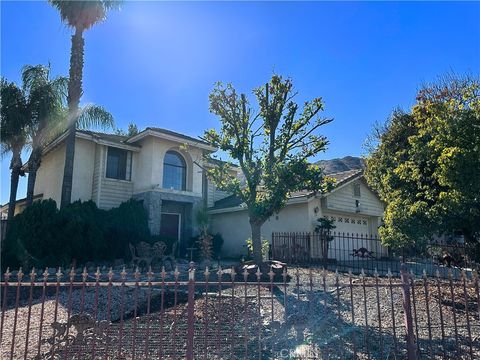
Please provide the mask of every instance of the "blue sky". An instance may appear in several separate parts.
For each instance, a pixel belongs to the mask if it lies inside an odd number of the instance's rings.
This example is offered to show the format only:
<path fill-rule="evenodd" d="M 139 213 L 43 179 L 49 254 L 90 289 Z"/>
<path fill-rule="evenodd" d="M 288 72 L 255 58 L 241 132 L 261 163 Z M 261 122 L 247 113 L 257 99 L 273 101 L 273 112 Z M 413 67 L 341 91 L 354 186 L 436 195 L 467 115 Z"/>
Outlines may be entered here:
<path fill-rule="evenodd" d="M 136 2 L 125 2 L 122 11 L 111 13 L 107 21 L 91 29 L 85 34 L 84 103 L 91 102 L 105 106 L 114 116 L 118 127 L 124 128 L 133 121 L 142 129 L 147 126 L 158 126 L 196 136 L 206 129 L 219 126 L 218 120 L 208 111 L 208 95 L 216 81 L 232 82 L 238 90 L 249 93 L 251 89 L 266 82 L 273 72 L 292 77 L 299 94 L 298 102 L 322 95 L 325 103 L 325 115 L 336 119 L 320 130 L 331 141 L 328 150 L 316 158 L 321 159 L 363 154 L 362 144 L 375 121 L 384 121 L 395 107 L 410 108 L 420 84 L 431 81 L 448 72 L 477 74 L 480 67 L 480 3 L 388 2 L 259 2 Z M 56 11 L 46 1 L 26 2 L 1 1 L 1 75 L 12 81 L 20 82 L 20 68 L 26 64 L 51 63 L 54 74 L 68 75 L 71 31 L 62 24 Z M 9 185 L 9 155 L 1 161 L 1 203 L 8 201 Z M 21 179 L 18 197 L 25 197 L 26 179 Z"/>

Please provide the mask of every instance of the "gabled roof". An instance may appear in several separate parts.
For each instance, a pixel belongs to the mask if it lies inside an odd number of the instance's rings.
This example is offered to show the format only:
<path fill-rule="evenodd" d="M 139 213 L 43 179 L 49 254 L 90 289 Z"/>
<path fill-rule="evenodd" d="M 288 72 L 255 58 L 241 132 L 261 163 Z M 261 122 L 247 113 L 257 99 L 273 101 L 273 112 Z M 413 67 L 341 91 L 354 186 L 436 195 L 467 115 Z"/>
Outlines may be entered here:
<path fill-rule="evenodd" d="M 132 144 L 148 136 L 154 136 L 173 141 L 186 143 L 189 145 L 196 146 L 212 151 L 218 150 L 212 146 L 207 142 L 199 138 L 196 138 L 166 129 L 155 127 L 147 127 L 147 128 L 135 135 L 129 138 L 124 142 Z"/>
<path fill-rule="evenodd" d="M 215 151 L 216 149 L 203 140 L 195 138 L 169 130 L 153 127 L 148 127 L 136 135 L 130 136 L 109 133 L 92 131 L 88 130 L 76 130 L 76 137 L 94 141 L 95 142 L 110 146 L 116 146 L 139 152 L 141 146 L 135 142 L 146 136 L 156 134 L 166 139 L 179 142 L 185 142 L 190 145 L 200 147 L 210 151 Z M 68 131 L 65 131 L 45 147 L 44 154 L 56 147 L 64 141 L 68 135 Z"/>
<path fill-rule="evenodd" d="M 363 176 L 363 170 L 348 170 L 350 171 L 341 172 L 333 174 L 325 175 L 335 179 L 336 181 L 334 190 L 343 185 Z M 216 201 L 213 207 L 209 208 L 209 211 L 214 210 L 218 210 L 231 208 L 235 208 L 241 206 L 243 202 L 241 198 L 240 198 L 235 195 L 231 195 L 223 199 Z M 289 201 L 301 198 L 305 198 L 306 199 L 314 195 L 314 191 L 305 190 L 301 191 L 293 192 L 290 194 Z"/>
<path fill-rule="evenodd" d="M 127 136 L 108 133 L 97 132 L 85 130 L 76 130 L 76 138 L 80 138 L 96 142 L 104 145 L 111 146 L 116 146 L 130 150 L 134 151 L 138 151 L 141 147 L 137 145 L 133 144 L 128 144 L 124 141 L 128 138 Z M 46 146 L 43 151 L 43 155 L 44 155 L 61 144 L 68 136 L 68 131 L 65 131 L 55 139 Z"/>
<path fill-rule="evenodd" d="M 78 133 L 81 133 L 90 135 L 93 137 L 111 142 L 120 144 L 124 144 L 126 139 L 130 138 L 128 136 L 115 134 L 98 132 L 91 131 L 85 130 L 77 130 Z"/>
<path fill-rule="evenodd" d="M 326 175 L 327 177 L 334 178 L 336 181 L 335 186 L 338 187 L 354 179 L 361 177 L 363 174 L 363 170 L 355 169 L 354 170 L 350 170 Z"/>

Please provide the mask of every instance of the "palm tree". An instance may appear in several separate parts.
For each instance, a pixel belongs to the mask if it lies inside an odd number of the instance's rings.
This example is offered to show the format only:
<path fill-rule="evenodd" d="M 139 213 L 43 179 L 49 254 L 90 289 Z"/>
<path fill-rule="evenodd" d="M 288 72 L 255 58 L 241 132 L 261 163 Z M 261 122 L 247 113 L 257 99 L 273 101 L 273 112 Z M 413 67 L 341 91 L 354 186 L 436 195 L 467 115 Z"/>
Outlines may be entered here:
<path fill-rule="evenodd" d="M 68 84 L 68 78 L 64 77 L 57 77 L 50 80 L 50 66 L 37 65 L 35 66 L 28 65 L 23 68 L 22 76 L 24 92 L 28 95 L 28 106 L 31 119 L 27 128 L 28 141 L 31 146 L 31 153 L 27 164 L 28 176 L 26 206 L 32 205 L 37 172 L 41 164 L 41 160 L 43 151 L 48 144 L 68 128 L 68 109 L 65 108 L 65 102 Z M 109 127 L 113 127 L 113 116 L 102 107 L 90 104 L 79 110 L 76 126 L 80 128 L 100 127 L 104 128 Z"/>
<path fill-rule="evenodd" d="M 29 99 L 27 104 L 31 118 L 27 129 L 27 133 L 31 149 L 30 157 L 27 164 L 28 170 L 28 175 L 26 205 L 28 206 L 32 204 L 37 171 L 40 166 L 42 153 L 45 146 L 65 129 L 64 113 L 66 93 L 68 82 L 68 78 L 60 76 L 50 80 L 50 66 L 36 65 L 37 66 L 27 65 L 22 69 L 23 91 Z"/>
<path fill-rule="evenodd" d="M 14 214 L 15 208 L 19 177 L 24 175 L 22 168 L 21 152 L 25 145 L 27 136 L 26 131 L 30 118 L 28 111 L 27 100 L 23 91 L 13 83 L 10 83 L 2 77 L 1 82 L 1 93 L 0 97 L 1 105 L 1 124 L 0 133 L 2 156 L 8 152 L 12 152 L 12 158 L 10 163 L 11 177 L 10 194 L 7 221 L 7 228 Z"/>
<path fill-rule="evenodd" d="M 71 47 L 68 92 L 68 115 L 69 131 L 66 143 L 66 154 L 61 199 L 61 208 L 70 203 L 72 187 L 75 144 L 75 136 L 76 124 L 79 114 L 79 105 L 82 92 L 83 61 L 84 49 L 84 45 L 83 32 L 98 23 L 106 19 L 107 12 L 111 9 L 119 8 L 121 2 L 109 0 L 74 1 L 54 0 L 48 0 L 60 13 L 61 19 L 70 27 L 75 30 L 71 40 Z"/>

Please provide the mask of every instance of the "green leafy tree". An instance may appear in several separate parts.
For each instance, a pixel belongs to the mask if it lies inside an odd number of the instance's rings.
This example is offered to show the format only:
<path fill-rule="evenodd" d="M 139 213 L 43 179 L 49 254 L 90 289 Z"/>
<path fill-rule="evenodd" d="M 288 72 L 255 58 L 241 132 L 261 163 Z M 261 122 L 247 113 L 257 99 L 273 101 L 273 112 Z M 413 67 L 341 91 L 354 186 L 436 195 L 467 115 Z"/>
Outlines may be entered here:
<path fill-rule="evenodd" d="M 115 130 L 115 134 L 118 135 L 126 136 L 130 137 L 138 134 L 138 128 L 136 124 L 132 123 L 131 122 L 128 126 L 127 132 L 122 129 L 117 129 Z"/>
<path fill-rule="evenodd" d="M 332 121 L 318 116 L 323 109 L 323 103 L 321 97 L 305 102 L 302 109 L 293 100 L 296 94 L 291 80 L 274 74 L 267 84 L 253 90 L 258 103 L 258 110 L 255 114 L 245 94 L 238 94 L 232 85 L 217 83 L 210 97 L 210 111 L 220 118 L 221 126 L 220 131 L 210 130 L 205 132 L 204 139 L 227 154 L 238 162 L 245 178 L 245 184 L 231 173 L 229 163 L 222 162 L 216 163 L 215 167 L 206 170 L 208 175 L 218 188 L 236 194 L 246 205 L 251 225 L 254 259 L 257 264 L 262 261 L 261 227 L 266 220 L 284 207 L 291 192 L 301 190 L 322 191 L 328 183 L 323 182 L 322 169 L 309 163 L 308 159 L 325 150 L 328 142 L 324 136 L 314 134 L 319 127 Z"/>
<path fill-rule="evenodd" d="M 30 120 L 27 103 L 27 98 L 24 92 L 15 83 L 11 83 L 2 78 L 1 81 L 1 93 L 0 97 L 1 107 L 1 124 L 0 128 L 1 148 L 2 156 L 10 152 L 12 153 L 12 158 L 10 162 L 11 177 L 10 184 L 10 192 L 9 205 L 7 217 L 7 228 L 14 214 L 19 177 L 23 175 L 21 154 L 26 142 L 27 136 L 26 129 Z"/>
<path fill-rule="evenodd" d="M 76 32 L 72 35 L 71 44 L 70 65 L 68 91 L 68 128 L 69 133 L 66 142 L 66 154 L 61 199 L 61 207 L 63 207 L 71 202 L 71 196 L 73 176 L 75 143 L 75 133 L 80 110 L 79 106 L 82 93 L 82 85 L 84 57 L 84 43 L 83 32 L 96 24 L 105 20 L 107 13 L 110 9 L 118 9 L 121 3 L 120 1 L 104 0 L 82 0 L 75 1 L 53 0 L 48 0 L 59 12 L 62 20 Z"/>
<path fill-rule="evenodd" d="M 478 243 L 480 227 L 480 139 L 480 83 L 475 79 L 449 76 L 432 85 L 424 86 L 418 93 L 415 104 L 410 112 L 395 110 L 384 127 L 375 129 L 376 145 L 371 147 L 366 163 L 366 176 L 369 183 L 379 194 L 382 200 L 387 204 L 384 217 L 384 224 L 380 229 L 380 234 L 385 244 L 398 247 L 413 244 L 418 245 L 427 241 L 435 234 L 448 233 L 461 230 L 468 244 Z"/>

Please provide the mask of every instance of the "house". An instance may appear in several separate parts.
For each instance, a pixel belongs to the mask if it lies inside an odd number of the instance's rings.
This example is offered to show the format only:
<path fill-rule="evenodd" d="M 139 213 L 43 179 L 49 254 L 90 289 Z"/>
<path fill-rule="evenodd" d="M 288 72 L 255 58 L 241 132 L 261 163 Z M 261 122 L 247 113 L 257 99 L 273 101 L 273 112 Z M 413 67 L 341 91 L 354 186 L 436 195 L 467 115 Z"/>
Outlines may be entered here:
<path fill-rule="evenodd" d="M 210 205 L 227 195 L 208 181 L 203 168 L 213 165 L 204 161 L 204 156 L 217 150 L 202 140 L 160 128 L 149 127 L 133 136 L 126 136 L 78 130 L 76 136 L 72 193 L 72 201 L 80 200 L 84 201 L 93 200 L 100 209 L 111 209 L 132 198 L 142 201 L 148 213 L 149 228 L 152 234 L 188 240 L 195 232 L 194 220 L 197 209 Z M 38 171 L 34 192 L 36 200 L 51 198 L 60 204 L 65 156 L 66 132 L 48 145 L 44 151 L 41 165 Z M 22 211 L 22 201 L 18 201 L 15 212 Z M 6 213 L 8 204 L 1 209 Z"/>
<path fill-rule="evenodd" d="M 308 191 L 295 192 L 290 195 L 285 208 L 264 223 L 261 230 L 263 237 L 271 242 L 272 232 L 313 232 L 318 223 L 317 218 L 326 217 L 334 221 L 336 233 L 360 234 L 370 236 L 378 235 L 378 228 L 382 220 L 384 208 L 383 204 L 376 194 L 368 187 L 362 170 L 350 170 L 328 175 L 336 180 L 336 185 L 331 192 L 324 194 L 318 194 Z M 248 214 L 245 206 L 240 199 L 232 195 L 216 202 L 209 210 L 212 220 L 213 231 L 221 233 L 224 239 L 223 251 L 226 256 L 236 257 L 245 253 L 245 240 L 251 236 Z M 336 244 L 347 252 L 360 245 L 351 242 Z M 375 252 L 381 254 L 386 253 L 386 249 L 375 241 Z"/>
<path fill-rule="evenodd" d="M 149 127 L 133 136 L 127 136 L 78 130 L 76 136 L 72 194 L 72 201 L 79 200 L 84 201 L 93 200 L 100 209 L 111 209 L 132 198 L 142 201 L 147 211 L 149 227 L 152 234 L 186 240 L 196 233 L 195 214 L 198 209 L 208 206 L 213 232 L 222 234 L 224 241 L 222 252 L 224 256 L 237 256 L 246 252 L 245 240 L 252 236 L 246 208 L 238 198 L 218 189 L 206 178 L 205 169 L 215 165 L 215 160 L 204 161 L 205 156 L 218 150 L 202 140 L 161 128 Z M 271 241 L 272 232 L 309 232 L 314 231 L 318 218 L 326 216 L 335 221 L 336 232 L 376 235 L 383 215 L 383 205 L 379 198 L 368 186 L 361 170 L 349 170 L 328 175 L 336 179 L 336 186 L 331 192 L 321 195 L 306 191 L 292 193 L 284 209 L 269 219 L 262 227 L 262 236 Z M 38 171 L 34 192 L 35 200 L 51 198 L 60 204 L 65 155 L 66 132 L 48 145 L 44 151 L 41 165 Z M 21 211 L 25 201 L 19 200 L 15 212 Z M 234 167 L 231 174 L 239 176 L 240 170 Z M 1 213 L 6 213 L 9 205 L 4 205 Z"/>

